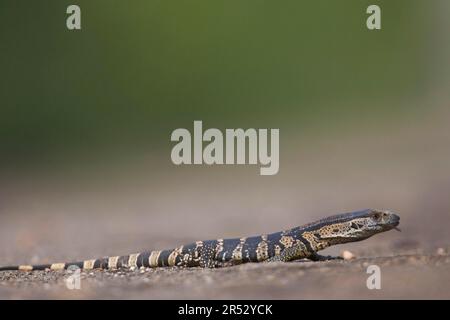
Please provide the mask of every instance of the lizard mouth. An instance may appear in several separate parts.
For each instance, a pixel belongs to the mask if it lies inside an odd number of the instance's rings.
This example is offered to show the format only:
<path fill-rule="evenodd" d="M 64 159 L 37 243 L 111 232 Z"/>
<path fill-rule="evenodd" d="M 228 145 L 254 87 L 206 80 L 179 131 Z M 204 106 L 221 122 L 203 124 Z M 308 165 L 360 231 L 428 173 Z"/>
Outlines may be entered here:
<path fill-rule="evenodd" d="M 392 220 L 393 229 L 394 229 L 401 232 L 401 230 L 398 226 L 400 222 L 400 217 L 397 215 L 393 214 L 391 218 Z"/>

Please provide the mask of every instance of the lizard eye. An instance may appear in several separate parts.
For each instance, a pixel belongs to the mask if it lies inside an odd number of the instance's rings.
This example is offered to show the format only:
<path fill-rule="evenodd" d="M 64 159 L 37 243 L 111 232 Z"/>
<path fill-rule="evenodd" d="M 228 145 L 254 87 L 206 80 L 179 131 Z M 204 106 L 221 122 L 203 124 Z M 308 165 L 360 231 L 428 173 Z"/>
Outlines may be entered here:
<path fill-rule="evenodd" d="M 377 221 L 381 221 L 380 220 L 382 216 L 380 213 L 376 213 L 373 215 L 373 219 Z"/>

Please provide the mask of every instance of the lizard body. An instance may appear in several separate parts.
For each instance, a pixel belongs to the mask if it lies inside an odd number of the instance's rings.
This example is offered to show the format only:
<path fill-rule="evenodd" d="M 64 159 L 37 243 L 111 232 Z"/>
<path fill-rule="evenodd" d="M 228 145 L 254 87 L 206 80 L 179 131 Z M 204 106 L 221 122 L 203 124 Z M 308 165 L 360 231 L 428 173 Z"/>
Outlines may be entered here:
<path fill-rule="evenodd" d="M 25 265 L 0 267 L 0 271 L 11 270 L 27 271 L 48 269 L 53 270 L 67 269 L 72 265 L 86 270 L 93 269 L 114 269 L 128 267 L 169 267 L 173 266 L 186 267 L 206 267 L 211 268 L 235 265 L 248 262 L 281 261 L 285 262 L 305 258 L 315 261 L 333 259 L 333 257 L 318 256 L 317 252 L 333 245 L 364 240 L 378 233 L 396 228 L 400 220 L 399 216 L 388 211 L 368 209 L 360 211 L 352 212 L 333 216 L 302 226 L 279 232 L 257 236 L 241 238 L 199 241 L 169 250 L 148 251 L 129 255 L 108 257 L 69 263 L 59 263 L 39 265 Z"/>

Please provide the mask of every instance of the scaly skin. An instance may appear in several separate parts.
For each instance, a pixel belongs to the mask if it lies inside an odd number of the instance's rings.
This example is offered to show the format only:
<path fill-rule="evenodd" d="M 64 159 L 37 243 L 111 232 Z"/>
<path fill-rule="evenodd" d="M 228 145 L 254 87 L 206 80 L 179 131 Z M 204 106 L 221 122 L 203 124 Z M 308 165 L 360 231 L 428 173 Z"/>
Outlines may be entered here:
<path fill-rule="evenodd" d="M 141 253 L 68 263 L 59 263 L 33 266 L 27 265 L 0 267 L 0 271 L 9 270 L 31 271 L 36 270 L 60 270 L 74 266 L 84 269 L 113 269 L 129 267 L 165 267 L 169 266 L 190 267 L 206 267 L 210 268 L 227 266 L 250 262 L 277 261 L 285 262 L 305 258 L 315 261 L 329 260 L 337 258 L 320 256 L 317 252 L 333 245 L 364 240 L 376 234 L 396 228 L 400 221 L 400 217 L 388 211 L 369 209 L 365 210 L 332 216 L 306 225 L 275 233 L 245 238 L 223 239 L 200 241 L 170 250 L 140 252 Z"/>

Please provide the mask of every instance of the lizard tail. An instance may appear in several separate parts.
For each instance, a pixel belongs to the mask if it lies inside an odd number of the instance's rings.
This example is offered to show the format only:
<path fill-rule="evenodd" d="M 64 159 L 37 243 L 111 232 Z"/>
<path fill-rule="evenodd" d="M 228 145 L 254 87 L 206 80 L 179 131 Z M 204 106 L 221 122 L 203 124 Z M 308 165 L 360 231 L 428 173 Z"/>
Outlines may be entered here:
<path fill-rule="evenodd" d="M 45 265 L 33 265 L 35 266 L 28 265 L 24 265 L 8 266 L 0 267 L 0 271 L 24 271 L 41 270 L 50 269 L 52 265 L 51 264 L 47 264 Z"/>
<path fill-rule="evenodd" d="M 133 259 L 134 255 L 129 255 L 125 256 L 107 257 L 104 258 L 87 260 L 74 262 L 64 263 L 57 263 L 37 265 L 24 265 L 10 266 L 0 267 L 0 271 L 23 271 L 46 270 L 63 270 L 73 268 L 77 268 L 85 270 L 96 269 L 112 269 L 129 266 L 137 266 L 137 261 L 133 263 Z"/>
<path fill-rule="evenodd" d="M 175 258 L 179 255 L 170 255 L 174 250 L 164 250 L 160 251 L 152 251 L 120 256 L 114 256 L 68 263 L 59 263 L 36 265 L 21 265 L 0 267 L 0 271 L 18 271 L 51 270 L 63 270 L 73 268 L 79 268 L 84 270 L 99 269 L 114 269 L 130 267 L 140 268 L 141 267 L 149 267 L 153 268 L 158 267 L 162 267 L 175 265 Z"/>

